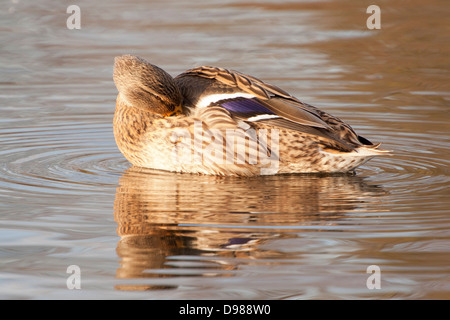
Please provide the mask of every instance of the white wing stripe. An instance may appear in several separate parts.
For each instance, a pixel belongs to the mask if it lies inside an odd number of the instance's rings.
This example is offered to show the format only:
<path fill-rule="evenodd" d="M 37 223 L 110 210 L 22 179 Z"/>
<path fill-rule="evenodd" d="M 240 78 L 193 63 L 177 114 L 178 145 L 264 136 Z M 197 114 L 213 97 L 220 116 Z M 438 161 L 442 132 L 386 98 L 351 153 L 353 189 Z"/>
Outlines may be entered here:
<path fill-rule="evenodd" d="M 242 98 L 250 98 L 250 99 L 255 97 L 256 96 L 248 93 L 238 92 L 237 93 L 221 94 L 214 94 L 205 96 L 200 99 L 199 100 L 196 105 L 197 108 L 205 108 L 209 106 L 212 103 L 223 100 L 237 98 L 241 97 Z"/>
<path fill-rule="evenodd" d="M 257 121 L 271 119 L 277 118 L 281 118 L 280 116 L 272 114 L 263 114 L 255 116 L 254 116 L 247 119 L 246 121 Z"/>

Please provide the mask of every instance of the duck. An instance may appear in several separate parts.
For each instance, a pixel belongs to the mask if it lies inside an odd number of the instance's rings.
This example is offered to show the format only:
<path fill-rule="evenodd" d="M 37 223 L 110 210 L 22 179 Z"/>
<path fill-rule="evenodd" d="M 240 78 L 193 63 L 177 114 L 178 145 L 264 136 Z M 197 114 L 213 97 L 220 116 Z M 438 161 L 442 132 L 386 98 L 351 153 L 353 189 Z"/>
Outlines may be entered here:
<path fill-rule="evenodd" d="M 159 67 L 138 56 L 126 54 L 114 58 L 113 80 L 118 91 L 113 122 L 114 137 L 119 150 L 133 166 L 182 173 L 215 175 L 220 176 L 249 176 L 302 173 L 349 173 L 376 156 L 385 155 L 391 151 L 379 149 L 380 143 L 375 144 L 355 132 L 350 125 L 330 114 L 302 101 L 280 88 L 249 75 L 233 70 L 211 66 L 203 66 L 192 68 L 174 77 Z"/>

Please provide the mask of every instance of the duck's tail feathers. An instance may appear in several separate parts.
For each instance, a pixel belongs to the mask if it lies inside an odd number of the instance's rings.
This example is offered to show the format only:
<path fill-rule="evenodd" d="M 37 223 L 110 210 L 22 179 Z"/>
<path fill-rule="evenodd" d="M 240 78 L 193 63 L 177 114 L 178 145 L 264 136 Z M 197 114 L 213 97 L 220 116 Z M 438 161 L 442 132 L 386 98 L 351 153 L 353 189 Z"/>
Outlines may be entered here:
<path fill-rule="evenodd" d="M 377 143 L 379 144 L 368 145 L 364 145 L 360 146 L 355 149 L 355 155 L 366 156 L 375 156 L 388 155 L 392 155 L 392 151 L 390 150 L 379 149 L 381 143 Z"/>

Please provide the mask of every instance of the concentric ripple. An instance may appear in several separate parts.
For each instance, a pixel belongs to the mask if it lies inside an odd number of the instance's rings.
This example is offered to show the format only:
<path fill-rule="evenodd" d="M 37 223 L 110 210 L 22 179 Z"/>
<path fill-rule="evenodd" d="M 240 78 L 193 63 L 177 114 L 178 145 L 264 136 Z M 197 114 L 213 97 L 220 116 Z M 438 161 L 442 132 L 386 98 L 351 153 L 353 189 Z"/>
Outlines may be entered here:
<path fill-rule="evenodd" d="M 0 153 L 1 161 L 0 168 L 2 191 L 13 192 L 27 192 L 34 194 L 88 193 L 99 192 L 99 186 L 106 185 L 114 185 L 118 176 L 128 165 L 115 146 L 111 124 L 98 117 L 87 124 L 80 121 L 72 121 L 62 124 L 46 124 L 42 127 L 38 126 L 9 128 L 0 130 L 3 139 Z"/>
<path fill-rule="evenodd" d="M 374 158 L 358 170 L 358 174 L 370 177 L 389 188 L 397 194 L 404 193 L 405 197 L 416 197 L 417 193 L 438 193 L 448 188 L 450 172 L 450 143 L 448 127 L 445 118 L 441 121 L 435 119 L 431 120 L 424 115 L 409 112 L 400 107 L 396 107 L 396 113 L 374 112 L 368 112 L 358 111 L 357 116 L 349 112 L 337 111 L 341 116 L 354 126 L 358 133 L 368 138 L 374 142 L 382 142 L 381 148 L 393 151 L 391 155 Z M 445 112 L 443 105 L 440 112 Z"/>

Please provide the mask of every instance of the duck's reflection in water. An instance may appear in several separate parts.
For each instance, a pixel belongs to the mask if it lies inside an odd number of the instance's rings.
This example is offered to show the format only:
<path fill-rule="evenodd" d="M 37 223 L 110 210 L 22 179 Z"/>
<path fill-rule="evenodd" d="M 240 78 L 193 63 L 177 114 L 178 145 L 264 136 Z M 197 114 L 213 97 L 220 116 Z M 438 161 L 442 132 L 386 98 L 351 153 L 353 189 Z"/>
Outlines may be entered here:
<path fill-rule="evenodd" d="M 119 279 L 133 279 L 134 285 L 120 284 L 115 287 L 121 290 L 175 289 L 176 285 L 149 284 L 141 278 L 162 278 L 182 276 L 234 276 L 239 266 L 261 260 L 275 263 L 281 259 L 290 259 L 289 253 L 267 246 L 267 242 L 282 238 L 298 238 L 305 229 L 324 230 L 342 221 L 348 213 L 353 211 L 383 192 L 380 187 L 366 184 L 362 178 L 349 175 L 320 176 L 314 175 L 288 175 L 241 178 L 205 176 L 165 173 L 133 167 L 125 172 L 121 178 L 116 193 L 114 208 L 118 234 L 121 238 L 117 246 L 117 252 L 122 262 L 116 274 Z"/>

